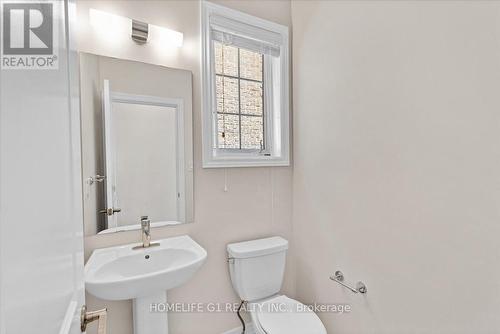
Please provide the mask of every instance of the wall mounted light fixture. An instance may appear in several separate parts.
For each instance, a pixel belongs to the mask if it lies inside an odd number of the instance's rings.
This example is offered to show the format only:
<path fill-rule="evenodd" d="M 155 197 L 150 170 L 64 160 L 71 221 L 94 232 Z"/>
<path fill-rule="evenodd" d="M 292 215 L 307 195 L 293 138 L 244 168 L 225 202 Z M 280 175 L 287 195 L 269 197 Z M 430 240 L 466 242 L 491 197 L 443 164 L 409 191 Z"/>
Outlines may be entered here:
<path fill-rule="evenodd" d="M 179 32 L 166 28 L 150 24 L 140 21 L 117 15 L 91 8 L 89 11 L 89 17 L 90 23 L 94 28 L 98 29 L 100 33 L 116 37 L 128 33 L 134 41 L 140 44 L 144 44 L 150 42 L 168 47 L 182 47 L 183 43 L 183 34 Z"/>
<path fill-rule="evenodd" d="M 131 36 L 134 41 L 140 44 L 143 44 L 147 42 L 148 38 L 149 30 L 149 26 L 147 23 L 135 20 L 132 20 L 132 31 Z"/>

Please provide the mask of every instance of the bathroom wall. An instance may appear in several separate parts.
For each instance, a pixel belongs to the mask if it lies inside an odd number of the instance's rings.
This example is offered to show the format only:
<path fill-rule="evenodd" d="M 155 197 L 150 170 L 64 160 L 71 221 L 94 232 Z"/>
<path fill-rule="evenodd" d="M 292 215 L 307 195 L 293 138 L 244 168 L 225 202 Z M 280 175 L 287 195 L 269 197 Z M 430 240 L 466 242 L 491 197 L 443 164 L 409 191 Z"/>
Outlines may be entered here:
<path fill-rule="evenodd" d="M 291 239 L 292 167 L 275 168 L 201 169 L 201 127 L 200 26 L 200 3 L 196 1 L 93 1 L 79 0 L 77 4 L 79 23 L 78 42 L 80 51 L 133 60 L 193 71 L 194 157 L 194 223 L 175 227 L 169 227 L 153 230 L 153 239 L 184 234 L 189 234 L 208 250 L 208 260 L 195 277 L 184 286 L 169 291 L 168 297 L 170 302 L 228 302 L 232 303 L 239 301 L 232 289 L 227 268 L 225 247 L 227 243 L 272 235 L 280 235 Z M 173 29 L 184 33 L 184 47 L 175 50 L 161 49 L 153 45 L 140 46 L 129 40 L 119 43 L 105 39 L 101 33 L 92 29 L 88 23 L 88 8 L 99 9 Z M 240 325 L 236 315 L 231 313 L 175 313 L 170 315 L 170 329 L 172 333 L 193 334 L 218 334 Z M 290 1 L 213 1 L 290 27 Z M 111 302 L 98 300 L 87 294 L 87 304 L 91 310 L 107 305 L 109 312 L 108 332 L 112 334 L 132 334 L 132 310 L 130 302 Z M 139 231 L 86 237 L 85 242 L 86 258 L 95 248 L 140 241 Z M 291 295 L 293 291 L 292 266 L 288 263 L 284 292 Z M 95 333 L 95 324 L 87 333 Z M 228 192 L 223 191 L 226 179 Z"/>
<path fill-rule="evenodd" d="M 353 311 L 347 315 L 321 314 L 329 333 L 399 333 L 498 333 L 500 326 L 500 275 L 499 256 L 500 146 L 500 3 L 485 1 L 292 1 L 294 76 L 294 203 L 293 226 L 296 249 L 297 297 L 304 301 L 351 304 Z M 362 279 L 368 286 L 368 295 L 354 295 L 327 278 L 340 268 L 350 284 Z"/>

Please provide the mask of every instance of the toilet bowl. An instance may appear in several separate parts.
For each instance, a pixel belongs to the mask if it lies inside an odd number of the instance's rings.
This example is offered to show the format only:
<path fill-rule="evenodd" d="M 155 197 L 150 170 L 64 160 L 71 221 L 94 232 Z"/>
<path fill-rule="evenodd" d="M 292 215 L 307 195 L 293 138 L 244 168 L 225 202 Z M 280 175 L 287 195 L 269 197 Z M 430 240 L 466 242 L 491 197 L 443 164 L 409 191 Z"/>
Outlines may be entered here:
<path fill-rule="evenodd" d="M 300 302 L 283 295 L 279 295 L 260 303 L 258 307 L 253 308 L 250 304 L 250 308 L 256 310 L 250 312 L 252 321 L 257 334 L 327 334 L 326 329 L 317 315 Z"/>
<path fill-rule="evenodd" d="M 303 304 L 284 295 L 279 294 L 282 284 L 286 259 L 286 252 L 288 248 L 288 241 L 280 237 L 267 238 L 230 244 L 227 247 L 231 280 L 233 287 L 241 299 L 247 302 L 248 309 L 257 334 L 327 334 L 326 330 L 318 316 Z"/>

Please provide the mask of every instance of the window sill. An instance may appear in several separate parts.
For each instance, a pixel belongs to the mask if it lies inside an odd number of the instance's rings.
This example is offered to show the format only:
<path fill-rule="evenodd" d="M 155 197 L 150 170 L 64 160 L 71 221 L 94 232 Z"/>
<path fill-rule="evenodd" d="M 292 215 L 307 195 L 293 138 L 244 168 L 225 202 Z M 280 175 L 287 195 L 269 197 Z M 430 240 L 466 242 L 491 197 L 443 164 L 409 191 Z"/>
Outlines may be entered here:
<path fill-rule="evenodd" d="M 290 166 L 290 159 L 271 157 L 240 158 L 230 157 L 222 157 L 220 158 L 208 159 L 203 161 L 203 168 L 222 168 L 245 167 L 271 167 Z"/>

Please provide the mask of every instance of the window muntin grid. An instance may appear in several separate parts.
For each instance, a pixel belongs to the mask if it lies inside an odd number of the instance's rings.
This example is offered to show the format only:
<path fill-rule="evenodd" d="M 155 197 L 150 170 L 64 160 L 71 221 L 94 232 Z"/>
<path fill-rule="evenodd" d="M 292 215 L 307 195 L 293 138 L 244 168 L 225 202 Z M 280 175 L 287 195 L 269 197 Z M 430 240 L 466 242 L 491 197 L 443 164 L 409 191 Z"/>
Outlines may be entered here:
<path fill-rule="evenodd" d="M 256 150 L 261 152 L 265 150 L 265 123 L 263 70 L 264 66 L 264 55 L 251 51 L 223 44 L 215 41 L 214 44 L 217 117 L 216 121 L 217 133 L 217 148 L 231 150 Z"/>

